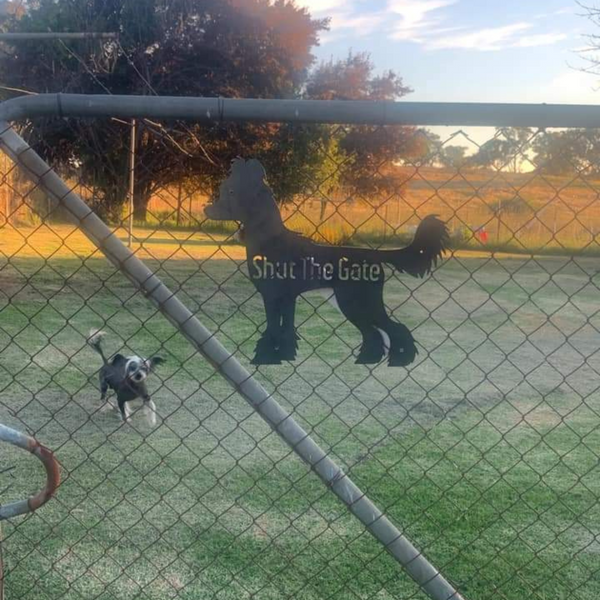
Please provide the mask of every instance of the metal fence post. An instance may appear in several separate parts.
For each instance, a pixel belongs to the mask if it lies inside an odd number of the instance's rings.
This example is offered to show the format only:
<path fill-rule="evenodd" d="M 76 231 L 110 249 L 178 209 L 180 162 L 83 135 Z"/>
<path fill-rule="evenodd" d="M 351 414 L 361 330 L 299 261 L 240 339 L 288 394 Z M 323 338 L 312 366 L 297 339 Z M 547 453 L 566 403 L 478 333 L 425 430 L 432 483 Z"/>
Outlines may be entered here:
<path fill-rule="evenodd" d="M 128 228 L 128 246 L 130 249 L 132 244 L 133 230 L 134 203 L 135 183 L 135 164 L 136 142 L 136 134 L 137 130 L 136 123 L 136 119 L 132 119 L 131 123 L 130 140 L 129 172 L 129 205 Z"/>

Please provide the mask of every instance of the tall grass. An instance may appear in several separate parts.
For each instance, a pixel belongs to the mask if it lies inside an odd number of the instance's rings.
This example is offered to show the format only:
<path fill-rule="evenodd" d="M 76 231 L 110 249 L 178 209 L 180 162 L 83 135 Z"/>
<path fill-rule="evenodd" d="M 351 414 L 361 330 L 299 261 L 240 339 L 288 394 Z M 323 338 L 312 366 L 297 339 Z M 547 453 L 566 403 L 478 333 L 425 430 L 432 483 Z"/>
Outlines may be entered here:
<path fill-rule="evenodd" d="M 301 196 L 282 206 L 282 214 L 287 227 L 321 243 L 344 245 L 370 244 L 376 246 L 402 244 L 411 239 L 417 224 L 426 214 L 437 214 L 448 223 L 454 247 L 526 253 L 565 253 L 600 254 L 598 235 L 600 231 L 600 182 L 573 176 L 565 177 L 542 176 L 533 172 L 520 174 L 494 172 L 483 170 L 464 170 L 459 173 L 448 169 L 396 167 L 400 192 L 387 198 L 357 198 L 351 201 L 336 195 L 328 201 L 323 219 L 320 200 Z M 147 222 L 138 226 L 203 232 L 212 235 L 231 235 L 238 229 L 235 223 L 206 221 L 203 211 L 207 198 L 198 194 L 184 201 L 178 217 L 173 194 L 164 191 L 150 200 Z M 37 222 L 27 218 L 28 207 L 24 204 L 18 218 L 24 223 Z M 483 227 L 487 232 L 487 241 L 483 243 L 477 233 Z M 45 206 L 43 199 L 36 199 L 36 207 Z"/>

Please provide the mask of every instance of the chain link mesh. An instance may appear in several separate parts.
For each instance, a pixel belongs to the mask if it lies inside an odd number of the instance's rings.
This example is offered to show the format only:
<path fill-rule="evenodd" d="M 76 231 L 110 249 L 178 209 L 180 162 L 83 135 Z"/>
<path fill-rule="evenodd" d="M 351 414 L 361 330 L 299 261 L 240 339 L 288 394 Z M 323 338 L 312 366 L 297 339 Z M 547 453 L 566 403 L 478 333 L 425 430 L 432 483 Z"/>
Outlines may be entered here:
<path fill-rule="evenodd" d="M 559 148 L 542 161 L 530 149 L 548 133 L 532 131 L 509 152 L 483 166 L 475 162 L 490 147 L 462 130 L 437 136 L 426 130 L 412 130 L 399 138 L 425 150 L 412 157 L 394 147 L 395 156 L 365 162 L 369 184 L 350 194 L 344 184 L 346 157 L 317 138 L 311 150 L 320 160 L 319 176 L 298 176 L 293 194 L 280 207 L 287 226 L 322 243 L 382 247 L 407 244 L 421 218 L 434 212 L 449 224 L 453 250 L 431 276 L 421 281 L 389 271 L 384 295 L 389 312 L 413 331 L 421 353 L 408 369 L 354 364 L 361 337 L 324 295 L 315 292 L 299 299 L 296 321 L 300 340 L 297 360 L 277 366 L 250 367 L 255 345 L 265 323 L 262 301 L 249 280 L 236 225 L 207 221 L 203 209 L 236 152 L 237 126 L 214 126 L 223 144 L 222 156 L 211 155 L 194 136 L 191 124 L 139 122 L 147 153 L 134 164 L 137 189 L 148 182 L 145 222 L 135 220 L 132 249 L 214 333 L 467 598 L 595 598 L 600 593 L 599 422 L 597 163 L 573 158 Z M 2 155 L 0 243 L 0 421 L 30 433 L 54 449 L 65 478 L 55 499 L 35 516 L 5 524 L 3 546 L 8 598 L 425 598 L 382 548 L 160 313 L 67 219 L 59 204 L 23 178 L 15 164 Z M 101 403 L 96 376 L 101 363 L 85 341 L 91 328 L 105 329 L 107 352 L 165 356 L 168 360 L 149 379 L 160 422 L 153 429 L 135 412 L 129 427 Z M 92 178 L 77 164 L 55 164 L 65 181 L 110 222 L 121 239 L 128 240 L 127 170 L 112 174 L 121 187 L 109 191 L 101 168 Z M 16 454 L 5 458 L 16 470 L 4 498 L 27 491 L 38 473 Z M 114 120 L 103 126 L 120 133 L 127 148 L 130 124 Z M 343 126 L 329 128 L 329 139 L 347 138 L 354 130 Z M 393 141 L 401 128 L 380 127 L 370 131 Z M 510 138 L 510 131 L 499 130 L 488 137 L 498 145 Z M 114 150 L 86 137 L 99 157 Z M 569 164 L 559 176 L 549 167 L 557 157 Z M 175 183 L 156 174 L 169 169 L 183 173 Z M 69 118 L 65 126 L 76 136 L 83 123 Z M 577 140 L 593 140 L 594 131 L 572 132 Z M 304 135 L 300 124 L 291 128 L 290 140 Z M 468 147 L 456 157 L 447 147 Z"/>

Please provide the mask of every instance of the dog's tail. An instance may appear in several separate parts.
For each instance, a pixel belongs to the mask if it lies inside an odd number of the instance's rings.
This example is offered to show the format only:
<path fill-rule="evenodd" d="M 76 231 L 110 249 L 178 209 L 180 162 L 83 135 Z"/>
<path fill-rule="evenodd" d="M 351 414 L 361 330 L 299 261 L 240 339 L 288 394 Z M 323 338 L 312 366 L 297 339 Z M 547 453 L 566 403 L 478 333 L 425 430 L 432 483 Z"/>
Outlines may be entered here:
<path fill-rule="evenodd" d="M 92 329 L 89 333 L 87 341 L 90 346 L 101 356 L 104 364 L 108 362 L 105 356 L 101 345 L 102 339 L 106 336 L 106 332 L 96 329 Z"/>
<path fill-rule="evenodd" d="M 383 251 L 383 262 L 390 264 L 399 271 L 405 272 L 415 277 L 423 277 L 434 268 L 447 249 L 450 240 L 446 224 L 434 215 L 429 215 L 423 219 L 418 226 L 413 240 L 410 245 L 402 249 Z"/>

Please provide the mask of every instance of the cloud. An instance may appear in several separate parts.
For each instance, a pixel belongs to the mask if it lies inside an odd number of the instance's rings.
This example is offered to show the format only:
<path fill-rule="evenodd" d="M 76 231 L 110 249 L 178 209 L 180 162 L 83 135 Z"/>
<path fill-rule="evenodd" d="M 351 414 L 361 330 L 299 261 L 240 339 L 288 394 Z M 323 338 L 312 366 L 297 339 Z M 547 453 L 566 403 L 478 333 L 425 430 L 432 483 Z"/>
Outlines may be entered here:
<path fill-rule="evenodd" d="M 343 29 L 351 29 L 357 36 L 369 35 L 375 32 L 385 20 L 385 16 L 382 12 L 376 13 L 359 15 L 348 12 L 340 12 L 331 15 L 331 30 L 336 31 Z"/>
<path fill-rule="evenodd" d="M 600 100 L 600 93 L 597 78 L 590 74 L 575 70 L 568 70 L 561 73 L 551 80 L 548 85 L 539 90 L 540 98 L 527 99 L 530 101 L 540 101 L 562 103 L 587 104 L 597 104 Z"/>
<path fill-rule="evenodd" d="M 525 48 L 553 44 L 568 38 L 567 34 L 560 32 L 549 32 L 539 33 L 531 32 L 534 24 L 526 22 L 518 22 L 497 27 L 486 27 L 475 30 L 470 30 L 463 26 L 445 27 L 445 17 L 443 9 L 455 4 L 460 0 L 388 0 L 387 7 L 390 19 L 396 19 L 391 28 L 390 39 L 408 41 L 420 44 L 430 50 L 455 49 L 467 49 L 477 51 L 495 51 L 507 48 Z M 552 12 L 547 16 L 553 16 L 569 12 L 568 7 Z"/>
<path fill-rule="evenodd" d="M 486 28 L 458 35 L 442 37 L 426 42 L 429 49 L 444 49 L 455 48 L 485 50 L 495 50 L 500 48 L 503 43 L 507 43 L 517 33 L 530 28 L 529 24 L 522 22 L 506 26 L 493 28 Z"/>
<path fill-rule="evenodd" d="M 442 17 L 431 15 L 441 9 L 456 3 L 457 0 L 388 0 L 386 11 L 395 20 L 392 33 L 390 36 L 392 39 L 414 41 L 418 42 L 422 41 L 423 35 L 432 34 L 432 28 L 438 26 Z"/>
<path fill-rule="evenodd" d="M 518 40 L 512 47 L 530 47 L 553 44 L 568 38 L 567 34 L 561 33 L 549 33 L 547 34 L 541 34 L 526 36 Z"/>
<path fill-rule="evenodd" d="M 333 9 L 337 9 L 347 4 L 347 0 L 296 0 L 296 4 L 301 7 L 307 8 L 310 14 L 320 17 L 330 15 L 323 15 L 319 13 L 328 13 Z"/>
<path fill-rule="evenodd" d="M 563 7 L 565 8 L 558 9 L 554 11 L 545 13 L 538 14 L 533 17 L 535 19 L 544 19 L 548 18 L 562 15 L 566 14 L 570 14 L 574 12 L 574 7 Z"/>
<path fill-rule="evenodd" d="M 578 46 L 571 48 L 570 49 L 571 52 L 576 53 L 598 52 L 597 48 L 588 44 L 589 45 Z"/>
<path fill-rule="evenodd" d="M 320 18 L 326 17 L 330 18 L 330 31 L 321 35 L 320 43 L 323 45 L 343 37 L 351 31 L 354 36 L 362 37 L 373 33 L 378 30 L 385 21 L 386 15 L 384 11 L 359 10 L 359 6 L 348 0 L 296 0 L 296 5 L 307 8 L 313 17 Z"/>
<path fill-rule="evenodd" d="M 416 43 L 429 50 L 465 49 L 475 51 L 496 51 L 508 48 L 527 48 L 555 44 L 567 38 L 568 34 L 556 31 L 539 31 L 539 27 L 534 27 L 536 17 L 530 22 L 521 21 L 500 26 L 474 29 L 459 25 L 449 26 L 445 9 L 457 4 L 461 0 L 386 0 L 385 5 L 374 8 L 372 1 L 360 0 L 296 0 L 297 5 L 305 7 L 316 17 L 331 17 L 330 31 L 321 36 L 321 45 L 351 36 L 360 37 L 377 34 L 386 36 L 394 40 Z M 571 9 L 559 9 L 546 16 L 564 14 Z"/>
<path fill-rule="evenodd" d="M 425 41 L 425 46 L 430 50 L 451 49 L 467 49 L 481 51 L 496 51 L 508 48 L 523 48 L 554 44 L 567 38 L 567 34 L 554 32 L 540 34 L 522 35 L 533 27 L 530 23 L 518 22 L 509 25 L 491 28 L 485 28 L 455 35 L 430 38 Z"/>
<path fill-rule="evenodd" d="M 321 46 L 348 37 L 349 31 L 353 36 L 360 37 L 373 33 L 384 19 L 382 13 L 363 11 L 359 13 L 351 0 L 295 0 L 296 5 L 307 9 L 313 18 L 330 18 L 330 30 L 321 34 L 319 42 Z"/>

